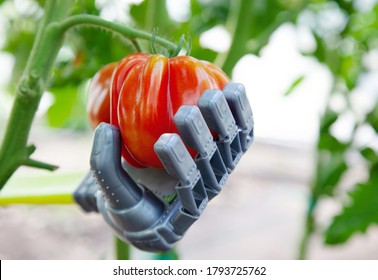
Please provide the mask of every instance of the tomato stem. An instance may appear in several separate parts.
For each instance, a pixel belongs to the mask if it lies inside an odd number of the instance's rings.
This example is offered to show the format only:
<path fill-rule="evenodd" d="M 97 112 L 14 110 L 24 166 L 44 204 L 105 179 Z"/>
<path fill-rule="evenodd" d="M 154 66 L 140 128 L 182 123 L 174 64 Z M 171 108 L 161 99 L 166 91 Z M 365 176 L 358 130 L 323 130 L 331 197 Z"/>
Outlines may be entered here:
<path fill-rule="evenodd" d="M 248 51 L 247 44 L 250 37 L 251 28 L 253 28 L 253 17 L 251 13 L 253 1 L 247 0 L 238 0 L 230 2 L 230 13 L 228 17 L 227 26 L 229 30 L 233 37 L 231 43 L 229 50 L 227 52 L 219 54 L 214 63 L 219 66 L 228 76 L 232 76 L 231 75 L 232 70 L 238 59 Z"/>
<path fill-rule="evenodd" d="M 183 34 L 180 38 L 179 42 L 175 49 L 174 49 L 172 53 L 171 51 L 170 57 L 174 57 L 178 55 L 182 49 L 185 42 L 185 35 Z"/>
<path fill-rule="evenodd" d="M 142 49 L 138 41 L 136 40 L 138 39 L 132 39 L 130 40 L 132 44 L 137 52 L 141 52 L 142 50 Z"/>
<path fill-rule="evenodd" d="M 132 40 L 133 39 L 142 39 L 151 41 L 154 39 L 156 43 L 167 49 L 171 51 L 175 50 L 177 46 L 173 43 L 163 38 L 156 36 L 153 34 L 116 23 L 107 21 L 97 16 L 91 15 L 74 15 L 67 18 L 61 22 L 57 23 L 57 27 L 61 29 L 62 33 L 72 28 L 80 26 L 92 26 L 100 28 L 114 32 Z"/>
<path fill-rule="evenodd" d="M 156 54 L 158 53 L 156 47 L 156 38 L 158 34 L 158 28 L 154 28 L 152 35 L 153 35 L 151 42 L 151 48 L 152 54 Z"/>

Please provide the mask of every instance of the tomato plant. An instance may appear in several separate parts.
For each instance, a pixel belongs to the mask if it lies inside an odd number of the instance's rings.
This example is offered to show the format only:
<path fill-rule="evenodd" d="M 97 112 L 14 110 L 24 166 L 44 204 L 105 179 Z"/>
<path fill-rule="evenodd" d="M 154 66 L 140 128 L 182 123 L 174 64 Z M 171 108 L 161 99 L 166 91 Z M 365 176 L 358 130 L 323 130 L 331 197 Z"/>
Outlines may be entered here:
<path fill-rule="evenodd" d="M 120 128 L 123 144 L 123 156 L 128 163 L 136 167 L 150 167 L 161 168 L 162 164 L 155 153 L 153 148 L 154 144 L 163 133 L 178 133 L 173 121 L 173 117 L 181 105 L 196 105 L 199 98 L 206 89 L 222 89 L 229 81 L 227 75 L 215 65 L 205 61 L 198 60 L 189 56 L 180 56 L 168 58 L 162 55 L 153 55 L 145 53 L 137 53 L 125 57 L 114 69 L 114 64 L 107 65 L 98 72 L 91 83 L 89 95 L 88 112 L 93 127 L 102 121 L 108 122 Z"/>

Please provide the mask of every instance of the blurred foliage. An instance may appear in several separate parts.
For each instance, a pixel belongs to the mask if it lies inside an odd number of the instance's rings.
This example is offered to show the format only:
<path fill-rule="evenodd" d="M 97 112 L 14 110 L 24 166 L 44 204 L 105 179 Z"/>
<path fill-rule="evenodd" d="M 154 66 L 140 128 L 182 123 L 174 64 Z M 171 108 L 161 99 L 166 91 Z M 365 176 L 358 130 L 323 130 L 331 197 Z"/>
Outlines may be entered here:
<path fill-rule="evenodd" d="M 165 0 L 145 0 L 138 4 L 122 5 L 117 1 L 78 0 L 73 10 L 74 14 L 84 13 L 110 17 L 106 12 L 112 7 L 119 10 L 110 19 L 155 33 L 177 42 L 182 34 L 189 34 L 191 38 L 191 55 L 201 59 L 215 62 L 230 75 L 237 61 L 247 53 L 257 54 L 268 42 L 270 36 L 284 21 L 309 28 L 316 42 L 316 47 L 313 52 L 303 54 L 313 57 L 329 68 L 333 76 L 333 88 L 320 123 L 316 168 L 311 189 L 311 203 L 317 206 L 317 201 L 326 196 L 341 199 L 334 194 L 344 190 L 340 188 L 343 179 L 354 166 L 348 159 L 351 154 L 359 154 L 367 169 L 367 178 L 353 186 L 348 186 L 351 191 L 340 214 L 335 217 L 325 233 L 327 243 L 332 244 L 346 242 L 355 232 L 364 232 L 370 224 L 377 224 L 377 162 L 378 155 L 371 143 L 361 145 L 356 139 L 359 130 L 369 128 L 378 134 L 378 111 L 377 100 L 371 100 L 371 110 L 362 113 L 356 110 L 353 97 L 360 88 L 363 75 L 377 72 L 377 65 L 372 65 L 368 55 L 378 52 L 378 6 L 376 1 L 370 1 L 366 7 L 362 5 L 364 1 L 354 0 L 235 0 L 190 0 L 187 15 L 179 19 L 173 19 L 168 10 Z M 81 28 L 73 30 L 67 34 L 64 46 L 57 59 L 52 82 L 49 88 L 54 100 L 46 115 L 46 123 L 51 126 L 79 129 L 88 129 L 85 111 L 85 91 L 88 80 L 100 67 L 108 63 L 119 60 L 124 56 L 135 51 L 133 43 L 110 33 L 91 28 Z M 9 91 L 12 92 L 21 74 L 32 45 L 36 28 L 42 13 L 43 1 L 26 0 L 22 2 L 15 0 L 1 0 L 0 14 L 5 24 L 5 43 L 1 49 L 14 55 L 15 61 Z M 231 45 L 227 52 L 221 54 L 200 45 L 200 36 L 205 32 L 220 25 L 228 31 L 231 37 Z M 351 113 L 354 117 L 352 135 L 347 141 L 338 139 L 331 131 L 345 113 Z M 346 105 L 343 109 L 333 108 L 332 101 L 336 94 Z M 304 78 L 300 76 L 284 95 L 289 95 Z M 144 51 L 151 51 L 151 45 L 139 42 Z M 315 207 L 309 207 L 308 217 L 314 215 Z"/>
<path fill-rule="evenodd" d="M 377 100 L 371 100 L 372 110 L 366 113 L 360 111 L 354 104 L 353 93 L 359 92 L 361 76 L 368 73 L 374 73 L 375 69 L 365 62 L 369 54 L 378 50 L 378 6 L 376 2 L 371 2 L 370 7 L 361 5 L 363 1 L 338 0 L 340 1 L 318 1 L 307 6 L 306 10 L 307 20 L 317 42 L 317 47 L 311 55 L 315 56 L 319 61 L 327 65 L 333 74 L 334 84 L 325 113 L 322 117 L 318 143 L 317 166 L 312 187 L 312 193 L 313 199 L 318 200 L 325 196 L 335 197 L 336 190 L 340 193 L 343 180 L 354 167 L 355 163 L 347 159 L 353 154 L 360 154 L 360 160 L 365 161 L 368 171 L 366 181 L 358 183 L 354 186 L 346 185 L 351 191 L 348 199 L 342 199 L 344 205 L 340 214 L 335 216 L 325 233 L 325 240 L 327 244 L 338 244 L 346 242 L 355 232 L 365 232 L 370 225 L 378 223 L 377 214 L 377 197 L 378 191 L 377 170 L 377 151 L 370 147 L 377 139 Z M 350 124 L 353 128 L 350 140 L 341 140 L 332 134 L 332 129 L 345 113 L 353 115 L 354 123 Z M 359 130 L 367 127 L 375 128 L 375 137 L 362 146 L 357 138 Z M 332 99 L 334 95 L 341 96 L 346 106 L 341 110 L 335 110 L 332 105 Z"/>
<path fill-rule="evenodd" d="M 358 184 L 354 190 L 350 194 L 351 203 L 346 204 L 341 214 L 340 214 L 335 217 L 333 222 L 328 229 L 326 233 L 326 242 L 329 244 L 337 244 L 342 243 L 348 240 L 348 238 L 357 232 L 364 233 L 371 224 L 374 223 L 378 224 L 378 207 L 377 209 L 378 201 L 378 181 L 377 179 L 371 180 L 363 184 Z"/>

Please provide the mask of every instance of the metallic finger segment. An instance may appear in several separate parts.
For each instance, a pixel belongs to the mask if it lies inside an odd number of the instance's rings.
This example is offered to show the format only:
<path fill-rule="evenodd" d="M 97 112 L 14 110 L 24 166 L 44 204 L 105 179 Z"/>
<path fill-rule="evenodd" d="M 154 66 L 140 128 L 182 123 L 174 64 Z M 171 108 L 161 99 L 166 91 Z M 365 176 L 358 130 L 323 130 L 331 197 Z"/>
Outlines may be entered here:
<path fill-rule="evenodd" d="M 239 136 L 239 132 L 232 114 L 222 91 L 218 90 L 207 90 L 202 95 L 198 102 L 198 105 L 205 120 L 209 128 L 218 134 L 217 144 L 221 155 L 226 166 L 229 172 L 231 172 L 239 161 L 242 155 L 243 151 L 242 152 Z"/>
<path fill-rule="evenodd" d="M 244 153 L 252 143 L 254 139 L 254 123 L 252 110 L 246 94 L 245 88 L 242 84 L 238 83 L 228 83 L 223 90 L 225 97 L 233 115 L 235 119 L 236 123 L 240 130 L 240 138 L 241 146 Z"/>
<path fill-rule="evenodd" d="M 189 213 L 193 215 L 200 215 L 207 204 L 208 200 L 201 175 L 195 163 L 191 157 L 180 137 L 176 134 L 167 134 L 162 135 L 154 145 L 154 150 L 163 164 L 167 172 L 179 180 L 179 184 L 177 184 L 176 189 L 178 195 L 182 203 L 184 209 Z"/>
<path fill-rule="evenodd" d="M 86 212 L 98 212 L 96 197 L 96 194 L 99 189 L 99 187 L 96 182 L 96 180 L 93 174 L 90 170 L 81 182 L 77 188 L 74 193 L 74 199 L 76 203 L 80 205 L 82 209 Z"/>
<path fill-rule="evenodd" d="M 181 136 L 186 144 L 198 152 L 198 154 L 194 160 L 201 174 L 209 200 L 216 196 L 222 189 L 228 177 L 228 173 L 216 144 L 213 140 L 213 138 L 199 109 L 197 106 L 181 106 L 180 108 L 174 117 L 175 124 L 179 131 Z"/>
<path fill-rule="evenodd" d="M 137 220 L 145 218 L 138 215 L 134 217 L 127 214 L 128 210 L 126 209 L 115 211 L 110 210 L 105 200 L 98 196 L 98 207 L 105 220 L 113 229 L 116 232 L 120 239 L 132 244 L 139 249 L 152 252 L 160 252 L 172 249 L 174 243 L 183 238 L 183 234 L 199 217 L 194 217 L 191 219 L 186 219 L 184 225 L 181 218 L 179 225 L 171 225 L 181 211 L 182 205 L 179 199 L 175 199 L 172 203 L 167 206 L 153 225 L 147 228 L 139 230 L 131 230 L 124 227 L 124 224 L 120 223 L 119 220 L 115 220 L 114 216 L 122 217 L 128 220 Z M 143 212 L 143 207 L 138 207 L 138 211 Z"/>

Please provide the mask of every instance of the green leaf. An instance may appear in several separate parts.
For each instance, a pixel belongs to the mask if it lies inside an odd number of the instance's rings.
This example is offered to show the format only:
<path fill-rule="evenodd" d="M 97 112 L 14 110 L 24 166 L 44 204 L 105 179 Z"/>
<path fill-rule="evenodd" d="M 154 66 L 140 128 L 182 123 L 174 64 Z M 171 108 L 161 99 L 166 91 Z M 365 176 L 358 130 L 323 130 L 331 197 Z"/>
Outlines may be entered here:
<path fill-rule="evenodd" d="M 316 42 L 316 47 L 313 53 L 306 53 L 303 55 L 311 55 L 315 57 L 316 57 L 319 62 L 325 62 L 326 60 L 327 47 L 326 46 L 324 41 L 316 32 L 312 32 L 312 36 L 313 36 Z"/>
<path fill-rule="evenodd" d="M 192 40 L 192 46 L 190 55 L 197 58 L 198 59 L 209 61 L 214 61 L 214 60 L 216 57 L 217 53 L 209 49 L 205 49 L 200 46 L 199 37 L 194 37 Z"/>
<path fill-rule="evenodd" d="M 323 134 L 328 134 L 329 132 L 329 128 L 333 125 L 331 124 L 335 123 L 338 117 L 338 114 L 328 108 L 323 116 L 321 120 L 320 127 L 320 133 Z"/>
<path fill-rule="evenodd" d="M 48 109 L 47 116 L 48 124 L 53 127 L 62 127 L 66 125 L 75 105 L 77 97 L 77 89 L 71 86 L 69 86 L 62 88 L 56 88 L 51 90 L 54 96 L 55 100 L 52 106 Z"/>
<path fill-rule="evenodd" d="M 85 98 L 85 94 L 81 91 L 82 88 L 78 88 L 72 85 L 67 85 L 69 86 L 59 88 L 55 88 L 51 89 L 54 96 L 55 100 L 52 106 L 48 109 L 47 113 L 47 117 L 48 125 L 52 127 L 62 127 L 71 128 L 75 129 L 80 130 L 88 128 L 88 123 L 86 111 Z"/>
<path fill-rule="evenodd" d="M 189 30 L 192 34 L 193 38 L 208 30 L 218 25 L 223 25 L 226 23 L 229 12 L 230 4 L 230 0 L 205 1 L 191 0 L 191 16 L 189 24 Z"/>
<path fill-rule="evenodd" d="M 341 213 L 335 217 L 325 233 L 325 242 L 328 244 L 340 244 L 345 242 L 354 234 L 358 232 L 365 233 L 369 226 L 378 223 L 378 180 L 376 179 L 365 183 L 357 185 L 355 189 L 350 194 L 351 202 L 345 205 Z"/>
<path fill-rule="evenodd" d="M 305 77 L 303 74 L 302 76 L 298 77 L 290 86 L 284 94 L 284 96 L 288 96 L 289 95 L 301 84 Z"/>
<path fill-rule="evenodd" d="M 377 162 L 378 162 L 378 156 L 376 152 L 371 148 L 370 147 L 366 147 L 361 150 L 360 151 L 361 155 L 368 161 L 372 163 Z"/>
<path fill-rule="evenodd" d="M 375 131 L 377 134 L 378 132 L 378 106 L 375 106 L 371 112 L 366 116 L 366 121 L 369 122 L 369 123 Z"/>
<path fill-rule="evenodd" d="M 318 149 L 321 150 L 326 150 L 334 152 L 332 153 L 339 152 L 344 152 L 349 148 L 351 144 L 349 143 L 342 143 L 336 138 L 328 133 L 322 133 L 320 136 L 318 143 Z"/>
<path fill-rule="evenodd" d="M 129 41 L 114 35 L 110 32 L 87 27 L 83 27 L 77 30 L 73 30 L 67 34 L 65 48 L 73 52 L 75 56 L 68 58 L 58 56 L 57 62 L 54 71 L 53 87 L 64 87 L 68 84 L 73 85 L 79 85 L 85 80 L 91 77 L 103 66 L 108 63 L 121 60 L 125 56 L 131 53 L 133 50 Z"/>
<path fill-rule="evenodd" d="M 317 171 L 313 187 L 313 193 L 316 198 L 322 195 L 327 195 L 332 196 L 333 193 L 343 174 L 349 168 L 345 162 L 344 155 L 343 153 L 332 153 L 331 151 L 321 150 L 318 155 Z"/>
<path fill-rule="evenodd" d="M 5 44 L 3 50 L 13 55 L 14 55 L 15 61 L 12 71 L 12 76 L 11 83 L 12 87 L 15 87 L 22 74 L 23 71 L 26 65 L 26 62 L 29 56 L 35 37 L 35 33 L 29 30 L 24 30 L 18 27 L 14 27 L 18 24 L 25 24 L 24 20 L 14 21 L 7 30 L 7 39 Z M 36 22 L 29 21 L 28 24 L 32 28 L 33 24 L 36 25 Z"/>
<path fill-rule="evenodd" d="M 361 61 L 362 59 L 361 54 L 357 54 L 355 51 L 353 54 L 348 56 L 344 56 L 340 55 L 340 63 L 339 72 L 340 76 L 344 79 L 345 83 L 345 84 L 349 90 L 353 89 L 356 85 L 357 84 L 357 80 L 363 69 L 361 65 Z"/>

